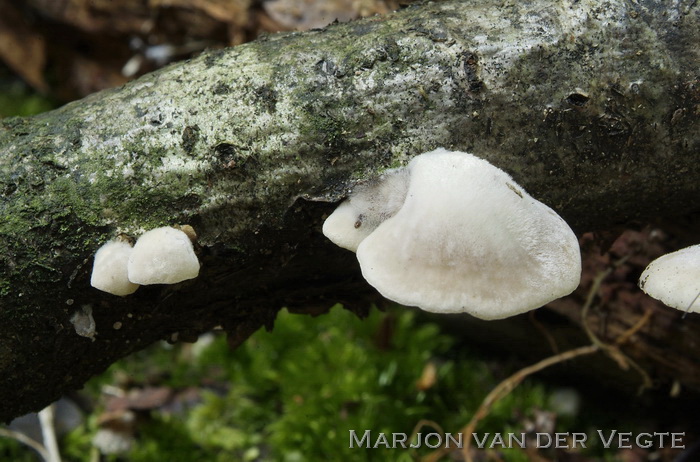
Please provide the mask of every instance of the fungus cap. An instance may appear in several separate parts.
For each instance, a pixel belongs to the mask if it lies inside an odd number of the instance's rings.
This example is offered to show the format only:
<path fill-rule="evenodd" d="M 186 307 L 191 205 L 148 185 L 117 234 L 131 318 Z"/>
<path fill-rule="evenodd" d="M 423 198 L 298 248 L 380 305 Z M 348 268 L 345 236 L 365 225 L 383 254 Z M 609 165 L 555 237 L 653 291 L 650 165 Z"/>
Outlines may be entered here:
<path fill-rule="evenodd" d="M 639 286 L 645 293 L 670 307 L 685 311 L 700 312 L 700 258 L 700 245 L 695 245 L 662 256 L 650 263 L 639 278 Z"/>
<path fill-rule="evenodd" d="M 580 253 L 577 238 L 564 220 L 548 207 L 530 196 L 506 173 L 486 161 L 467 153 L 452 152 L 441 148 L 415 157 L 407 167 L 410 178 L 405 201 L 395 215 L 385 220 L 358 245 L 357 255 L 364 278 L 387 298 L 405 305 L 417 306 L 427 311 L 445 313 L 466 312 L 483 319 L 500 319 L 534 309 L 572 292 L 579 284 L 581 269 Z"/>
<path fill-rule="evenodd" d="M 135 292 L 139 286 L 128 279 L 127 269 L 129 258 L 133 249 L 128 242 L 120 240 L 112 240 L 101 246 L 95 254 L 90 284 L 94 287 L 102 291 L 121 296 L 128 295 Z"/>
<path fill-rule="evenodd" d="M 183 231 L 170 227 L 161 227 L 146 232 L 137 240 L 128 262 L 128 277 L 130 281 L 143 285 L 156 284 L 171 284 L 198 277 L 200 265 L 189 238 Z"/>
<path fill-rule="evenodd" d="M 404 202 L 408 186 L 408 171 L 404 169 L 392 169 L 387 171 L 376 180 L 356 186 L 354 193 L 337 207 L 335 211 L 324 221 L 322 230 L 324 235 L 338 246 L 356 252 L 360 243 L 384 221 L 394 215 Z"/>

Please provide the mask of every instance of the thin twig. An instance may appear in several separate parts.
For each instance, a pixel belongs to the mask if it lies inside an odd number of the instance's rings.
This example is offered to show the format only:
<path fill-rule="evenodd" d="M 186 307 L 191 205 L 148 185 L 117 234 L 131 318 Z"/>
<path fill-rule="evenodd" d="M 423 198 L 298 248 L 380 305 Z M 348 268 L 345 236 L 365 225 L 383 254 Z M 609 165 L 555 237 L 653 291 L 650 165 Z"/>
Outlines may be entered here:
<path fill-rule="evenodd" d="M 524 380 L 528 376 L 553 365 L 580 356 L 594 353 L 600 349 L 597 345 L 589 345 L 564 352 L 544 359 L 535 364 L 520 370 L 503 381 L 492 390 L 486 397 L 468 424 L 459 432 L 465 436 L 465 442 L 463 447 L 464 457 L 468 462 L 472 462 L 469 452 L 472 434 L 479 421 L 488 415 L 490 410 L 494 403 L 506 396 Z M 442 447 L 428 455 L 422 460 L 425 462 L 433 462 L 437 460 L 448 452 L 448 448 Z"/>
<path fill-rule="evenodd" d="M 639 389 L 639 393 L 653 386 L 653 383 L 647 372 L 636 362 L 621 351 L 618 347 L 624 343 L 648 322 L 651 316 L 651 312 L 647 311 L 637 323 L 618 337 L 613 346 L 604 342 L 597 337 L 589 326 L 587 322 L 588 313 L 604 279 L 614 271 L 614 269 L 625 263 L 629 256 L 625 256 L 615 262 L 605 270 L 600 272 L 594 279 L 583 307 L 581 317 L 581 323 L 591 342 L 599 347 L 609 355 L 618 365 L 622 370 L 627 370 L 631 367 L 637 371 L 642 378 L 642 384 Z"/>
<path fill-rule="evenodd" d="M 611 274 L 614 268 L 612 266 L 603 271 L 602 271 L 594 278 L 581 311 L 581 323 L 587 335 L 592 342 L 602 348 L 606 348 L 606 344 L 599 339 L 593 332 L 588 325 L 586 321 L 590 309 L 604 279 Z"/>
<path fill-rule="evenodd" d="M 40 443 L 22 433 L 5 428 L 0 428 L 0 436 L 10 438 L 15 440 L 35 450 L 41 457 L 45 462 L 50 462 L 50 455 L 44 446 Z"/>
<path fill-rule="evenodd" d="M 592 354 L 600 349 L 597 345 L 589 345 L 564 352 L 544 359 L 533 365 L 520 370 L 503 381 L 487 395 L 477 411 L 468 424 L 460 431 L 467 437 L 463 450 L 464 456 L 467 461 L 471 462 L 471 457 L 469 453 L 469 448 L 471 444 L 471 437 L 479 421 L 488 415 L 493 404 L 506 396 L 522 382 L 526 377 L 542 370 L 555 364 L 575 358 L 583 355 Z"/>
<path fill-rule="evenodd" d="M 698 292 L 698 293 L 690 303 L 686 309 L 682 317 L 682 319 L 685 319 L 690 310 L 693 305 L 700 297 L 700 292 Z"/>
<path fill-rule="evenodd" d="M 38 414 L 44 445 L 49 455 L 49 462 L 61 462 L 61 459 L 56 437 L 54 425 L 54 411 L 55 407 L 53 403 L 41 410 Z"/>
<path fill-rule="evenodd" d="M 619 346 L 625 343 L 638 331 L 648 322 L 652 315 L 653 311 L 649 309 L 645 311 L 643 316 L 630 328 L 622 334 L 615 340 L 615 344 Z"/>
<path fill-rule="evenodd" d="M 422 419 L 415 425 L 410 438 L 411 441 L 424 426 L 429 426 L 433 428 L 442 434 L 444 433 L 442 428 L 437 422 L 430 420 L 426 419 Z"/>
<path fill-rule="evenodd" d="M 648 374 L 638 363 L 622 353 L 617 347 L 625 343 L 650 320 L 653 313 L 652 310 L 646 310 L 643 316 L 631 327 L 620 335 L 615 341 L 615 346 L 611 346 L 609 351 L 615 350 L 619 354 L 623 356 L 628 365 L 632 366 L 641 375 L 643 382 L 638 391 L 640 395 L 644 390 L 652 387 L 653 383 L 650 376 Z"/>
<path fill-rule="evenodd" d="M 418 433 L 423 427 L 428 426 L 434 428 L 439 434 L 444 435 L 444 432 L 441 426 L 436 422 L 431 420 L 425 419 L 421 419 L 414 427 L 409 439 L 409 446 Z"/>
<path fill-rule="evenodd" d="M 603 281 L 616 269 L 625 263 L 629 258 L 629 254 L 615 261 L 607 268 L 603 271 L 599 272 L 594 279 L 588 292 L 586 300 L 581 311 L 581 323 L 583 326 L 586 333 L 594 344 L 598 344 L 601 348 L 605 348 L 608 346 L 598 338 L 589 327 L 586 322 L 586 318 L 595 298 L 599 291 Z"/>

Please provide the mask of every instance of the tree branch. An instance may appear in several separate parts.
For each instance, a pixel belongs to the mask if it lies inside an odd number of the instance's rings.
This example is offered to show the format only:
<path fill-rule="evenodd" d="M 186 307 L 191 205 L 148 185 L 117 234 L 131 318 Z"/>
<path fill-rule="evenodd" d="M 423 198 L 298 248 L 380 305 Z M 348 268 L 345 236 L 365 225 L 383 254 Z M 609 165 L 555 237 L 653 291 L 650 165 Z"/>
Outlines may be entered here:
<path fill-rule="evenodd" d="M 696 2 L 604 1 L 508 3 L 476 0 L 428 3 L 393 14 L 307 32 L 279 35 L 170 66 L 117 89 L 106 91 L 34 118 L 0 120 L 0 321 L 4 327 L 0 342 L 0 421 L 43 407 L 120 358 L 159 339 L 187 340 L 216 325 L 223 325 L 236 345 L 261 325 L 270 326 L 281 305 L 307 311 L 322 310 L 336 302 L 363 303 L 377 296 L 360 278 L 354 256 L 327 243 L 320 234 L 321 219 L 355 182 L 440 146 L 472 152 L 508 171 L 529 192 L 558 211 L 578 232 L 631 221 L 698 213 L 700 131 L 698 78 L 699 6 Z M 145 287 L 123 299 L 90 288 L 91 257 L 102 243 L 122 232 L 135 237 L 152 227 L 188 223 L 197 230 L 202 271 L 197 279 L 176 285 Z M 70 317 L 89 305 L 98 330 L 94 340 L 77 334 Z M 360 315 L 366 304 L 354 308 Z"/>

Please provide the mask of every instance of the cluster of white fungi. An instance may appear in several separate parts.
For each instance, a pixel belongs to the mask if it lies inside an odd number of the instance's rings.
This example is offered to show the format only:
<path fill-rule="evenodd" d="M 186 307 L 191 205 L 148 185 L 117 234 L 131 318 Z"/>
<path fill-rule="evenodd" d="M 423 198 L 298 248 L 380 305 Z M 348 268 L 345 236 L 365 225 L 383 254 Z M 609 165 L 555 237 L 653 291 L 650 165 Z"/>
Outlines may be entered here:
<path fill-rule="evenodd" d="M 172 284 L 197 277 L 199 273 L 200 265 L 192 244 L 193 233 L 190 226 L 183 229 L 168 227 L 161 227 L 149 231 L 140 236 L 133 248 L 129 240 L 117 238 L 105 244 L 96 252 L 91 279 L 91 285 L 98 289 L 115 295 L 124 296 L 134 293 L 140 285 L 161 284 Z"/>
<path fill-rule="evenodd" d="M 483 319 L 501 319 L 531 310 L 572 292 L 580 284 L 581 260 L 577 238 L 565 221 L 550 208 L 533 198 L 506 173 L 488 162 L 471 154 L 440 149 L 414 157 L 406 167 L 387 171 L 378 179 L 357 186 L 353 192 L 325 221 L 322 231 L 333 243 L 356 253 L 364 278 L 385 297 L 399 303 L 441 313 L 465 312 Z M 200 266 L 191 241 L 193 232 L 164 226 L 144 233 L 133 246 L 126 240 L 116 239 L 102 246 L 95 255 L 91 285 L 113 295 L 126 296 L 145 284 L 171 284 L 197 277 Z M 662 257 L 650 264 L 640 278 L 640 288 L 673 308 L 700 312 L 700 244 Z"/>

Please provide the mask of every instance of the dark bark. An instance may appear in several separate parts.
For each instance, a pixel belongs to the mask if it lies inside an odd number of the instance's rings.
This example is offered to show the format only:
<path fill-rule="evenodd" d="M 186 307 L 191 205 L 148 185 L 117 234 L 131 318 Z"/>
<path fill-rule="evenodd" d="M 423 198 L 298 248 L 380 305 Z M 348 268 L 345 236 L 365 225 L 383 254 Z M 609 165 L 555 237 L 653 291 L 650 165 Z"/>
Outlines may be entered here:
<path fill-rule="evenodd" d="M 221 324 L 237 344 L 260 326 L 270 326 L 281 306 L 312 313 L 342 301 L 361 315 L 376 294 L 361 278 L 353 254 L 334 247 L 319 233 L 322 219 L 353 183 L 439 146 L 473 152 L 509 172 L 531 194 L 559 212 L 578 233 L 625 223 L 698 214 L 700 174 L 699 6 L 697 2 L 605 1 L 507 3 L 478 0 L 419 5 L 394 14 L 304 33 L 279 35 L 168 67 L 118 89 L 103 92 L 44 115 L 0 121 L 0 319 L 4 329 L 0 341 L 0 421 L 38 409 L 105 369 L 110 363 L 159 339 L 186 340 Z M 189 223 L 199 234 L 200 277 L 177 285 L 144 287 L 123 299 L 90 288 L 91 256 L 103 242 L 121 233 L 137 236 L 146 228 Z M 85 307 L 91 308 L 98 332 L 94 339 L 78 335 L 70 318 Z M 684 325 L 696 333 L 700 327 L 692 320 Z"/>

